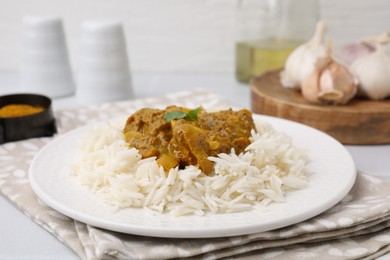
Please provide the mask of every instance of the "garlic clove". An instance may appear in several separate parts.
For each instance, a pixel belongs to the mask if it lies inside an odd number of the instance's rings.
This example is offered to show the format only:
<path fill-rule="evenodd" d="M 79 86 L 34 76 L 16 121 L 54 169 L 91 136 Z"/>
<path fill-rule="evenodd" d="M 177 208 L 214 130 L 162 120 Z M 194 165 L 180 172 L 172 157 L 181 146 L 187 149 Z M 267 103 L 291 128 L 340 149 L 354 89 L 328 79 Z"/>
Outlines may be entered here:
<path fill-rule="evenodd" d="M 319 87 L 320 71 L 316 70 L 311 73 L 306 78 L 302 83 L 301 90 L 303 97 L 310 102 L 315 103 L 320 103 L 319 96 L 320 95 L 318 95 L 320 91 Z"/>
<path fill-rule="evenodd" d="M 294 88 L 299 89 L 303 81 L 311 72 L 315 70 L 315 64 L 318 58 L 326 56 L 326 48 L 323 44 L 324 37 L 326 30 L 326 25 L 322 20 L 317 23 L 315 34 L 307 43 L 303 44 L 297 48 L 291 53 L 286 62 L 283 70 L 280 75 L 281 82 L 284 87 L 290 88 Z"/>
<path fill-rule="evenodd" d="M 302 82 L 302 95 L 309 101 L 315 103 L 345 104 L 356 95 L 357 89 L 356 81 L 353 75 L 346 66 L 332 59 L 332 42 L 329 42 L 327 49 L 327 56 L 318 58 L 316 64 L 316 69 Z"/>
<path fill-rule="evenodd" d="M 345 104 L 355 96 L 357 91 L 357 86 L 354 77 L 347 67 L 343 65 L 333 61 L 331 61 L 322 72 L 320 77 L 319 86 L 320 91 L 318 93 L 320 101 L 328 103 L 341 104 Z"/>
<path fill-rule="evenodd" d="M 344 97 L 343 92 L 339 90 L 334 88 L 334 85 L 335 81 L 333 76 L 331 72 L 327 67 L 320 72 L 319 79 L 319 89 L 318 94 L 317 96 L 318 100 L 326 102 L 332 102 L 340 100 Z"/>

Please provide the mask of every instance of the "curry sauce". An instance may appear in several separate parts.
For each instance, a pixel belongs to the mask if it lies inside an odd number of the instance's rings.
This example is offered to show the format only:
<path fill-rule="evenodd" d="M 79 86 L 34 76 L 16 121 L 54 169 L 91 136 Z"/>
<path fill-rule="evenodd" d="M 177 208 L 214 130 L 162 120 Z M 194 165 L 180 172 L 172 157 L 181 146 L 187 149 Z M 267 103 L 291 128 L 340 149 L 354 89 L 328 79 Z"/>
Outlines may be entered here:
<path fill-rule="evenodd" d="M 215 156 L 221 153 L 229 153 L 233 149 L 238 154 L 244 151 L 250 143 L 251 130 L 255 128 L 251 112 L 245 109 L 237 111 L 231 109 L 210 113 L 202 109 L 197 112 L 196 120 L 186 118 L 182 118 L 168 121 L 165 117 L 167 113 L 174 111 L 188 112 L 190 109 L 181 107 L 171 106 L 164 110 L 147 108 L 139 110 L 129 117 L 123 130 L 126 140 L 130 147 L 134 147 L 138 149 L 143 158 L 156 156 L 158 164 L 168 171 L 172 168 L 179 166 L 181 168 L 190 165 L 198 166 L 204 173 L 209 174 L 213 168 L 213 163 L 207 159 L 210 156 Z"/>

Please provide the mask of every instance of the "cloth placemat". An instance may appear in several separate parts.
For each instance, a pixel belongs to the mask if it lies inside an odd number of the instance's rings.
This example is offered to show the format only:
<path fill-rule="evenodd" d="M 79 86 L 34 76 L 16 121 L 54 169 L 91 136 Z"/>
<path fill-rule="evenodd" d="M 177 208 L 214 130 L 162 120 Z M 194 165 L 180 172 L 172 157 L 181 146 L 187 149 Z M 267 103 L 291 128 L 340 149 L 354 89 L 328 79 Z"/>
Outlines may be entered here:
<path fill-rule="evenodd" d="M 338 204 L 329 210 L 318 216 L 298 224 L 272 231 L 235 237 L 202 239 L 177 239 L 155 238 L 123 234 L 100 229 L 71 219 L 53 210 L 37 198 L 29 185 L 28 176 L 29 164 L 39 149 L 52 140 L 52 138 L 37 138 L 18 142 L 8 143 L 0 146 L 0 193 L 29 217 L 69 247 L 83 259 L 170 259 L 177 258 L 210 259 L 224 258 L 235 259 L 350 259 L 390 259 L 387 255 L 390 251 L 390 184 L 373 177 L 359 173 L 355 185 L 347 196 Z M 85 124 L 112 118 L 129 115 L 138 109 L 145 107 L 163 108 L 172 104 L 190 107 L 202 106 L 209 110 L 230 108 L 238 108 L 228 101 L 207 91 L 193 91 L 173 94 L 168 96 L 93 106 L 59 110 L 55 114 L 60 134 Z"/>

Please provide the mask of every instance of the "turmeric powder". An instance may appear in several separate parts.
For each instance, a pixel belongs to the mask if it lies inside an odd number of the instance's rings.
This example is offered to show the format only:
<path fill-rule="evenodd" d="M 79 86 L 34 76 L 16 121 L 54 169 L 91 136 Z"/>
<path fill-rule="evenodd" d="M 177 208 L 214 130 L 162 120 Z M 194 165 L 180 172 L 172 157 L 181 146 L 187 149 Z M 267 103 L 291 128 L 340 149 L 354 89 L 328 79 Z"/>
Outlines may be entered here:
<path fill-rule="evenodd" d="M 24 104 L 9 104 L 11 105 L 6 105 L 0 108 L 0 118 L 20 117 L 35 114 L 40 112 L 44 110 L 44 108 L 39 106 L 35 106 Z"/>

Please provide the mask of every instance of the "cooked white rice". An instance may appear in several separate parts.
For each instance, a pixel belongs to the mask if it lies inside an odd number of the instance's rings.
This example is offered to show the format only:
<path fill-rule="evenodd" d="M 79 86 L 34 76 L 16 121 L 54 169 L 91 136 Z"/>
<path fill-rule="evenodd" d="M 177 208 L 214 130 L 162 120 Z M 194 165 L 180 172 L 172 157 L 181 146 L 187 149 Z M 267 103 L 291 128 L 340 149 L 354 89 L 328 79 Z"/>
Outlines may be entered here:
<path fill-rule="evenodd" d="M 156 162 L 156 158 L 141 159 L 141 156 L 135 148 L 129 149 L 122 133 L 123 121 L 95 128 L 85 136 L 80 147 L 82 154 L 81 160 L 74 165 L 72 174 L 77 175 L 81 183 L 88 186 L 106 201 L 119 208 L 136 207 L 144 207 L 160 213 L 168 212 L 174 215 L 180 215 L 193 214 L 202 215 L 207 212 L 218 213 L 241 211 L 265 206 L 272 202 L 283 202 L 287 191 L 304 188 L 307 183 L 305 168 L 307 160 L 304 152 L 293 146 L 291 138 L 284 134 L 276 131 L 267 123 L 255 120 L 257 132 L 252 131 L 252 142 L 246 149 L 245 153 L 238 155 L 233 152 L 229 154 L 221 154 L 217 157 L 208 157 L 214 164 L 215 173 L 211 176 L 206 175 L 194 166 L 189 166 L 184 169 L 173 168 L 167 174 Z"/>

